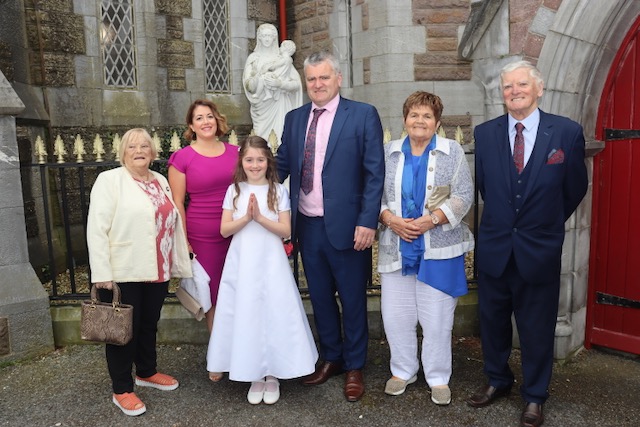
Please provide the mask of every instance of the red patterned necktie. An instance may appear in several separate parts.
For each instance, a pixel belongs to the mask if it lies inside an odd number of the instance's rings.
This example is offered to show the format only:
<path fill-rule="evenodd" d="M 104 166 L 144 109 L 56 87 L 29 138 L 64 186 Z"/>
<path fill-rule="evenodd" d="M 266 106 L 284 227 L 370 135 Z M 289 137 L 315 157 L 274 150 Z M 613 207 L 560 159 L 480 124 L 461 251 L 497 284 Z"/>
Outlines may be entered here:
<path fill-rule="evenodd" d="M 301 188 L 305 195 L 311 191 L 313 187 L 314 166 L 315 160 L 316 132 L 318 120 L 320 116 L 327 109 L 314 109 L 313 113 L 314 115 L 312 120 L 306 137 L 301 177 Z"/>
<path fill-rule="evenodd" d="M 516 128 L 516 134 L 514 144 L 513 157 L 516 168 L 519 174 L 521 173 L 524 167 L 524 137 L 522 132 L 525 127 L 522 123 L 518 122 L 515 126 Z"/>

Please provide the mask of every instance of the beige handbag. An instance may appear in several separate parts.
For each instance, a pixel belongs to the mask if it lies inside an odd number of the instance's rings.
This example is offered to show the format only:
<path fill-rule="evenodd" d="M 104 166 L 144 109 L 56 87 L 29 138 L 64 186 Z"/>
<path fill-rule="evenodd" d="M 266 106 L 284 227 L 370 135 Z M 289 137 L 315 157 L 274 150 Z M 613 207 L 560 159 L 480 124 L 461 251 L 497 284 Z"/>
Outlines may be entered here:
<path fill-rule="evenodd" d="M 212 307 L 209 284 L 210 280 L 209 276 L 195 256 L 192 260 L 192 267 L 193 277 L 186 278 L 182 278 L 180 282 L 180 287 L 176 290 L 175 295 L 186 310 L 194 316 L 199 322 L 205 317 L 205 313 L 209 311 Z"/>
<path fill-rule="evenodd" d="M 197 321 L 201 321 L 205 317 L 205 313 L 203 308 L 201 304 L 187 291 L 181 286 L 176 289 L 175 294 L 179 301 L 186 310 L 194 316 Z"/>
<path fill-rule="evenodd" d="M 133 306 L 128 304 L 121 304 L 121 298 L 120 289 L 117 284 L 113 281 L 113 301 L 110 303 L 101 302 L 97 293 L 97 289 L 95 285 L 91 287 L 91 301 L 82 301 L 81 312 L 81 328 L 80 326 L 81 339 L 89 341 L 103 342 L 108 344 L 119 345 L 125 345 L 130 342 L 133 336 Z"/>

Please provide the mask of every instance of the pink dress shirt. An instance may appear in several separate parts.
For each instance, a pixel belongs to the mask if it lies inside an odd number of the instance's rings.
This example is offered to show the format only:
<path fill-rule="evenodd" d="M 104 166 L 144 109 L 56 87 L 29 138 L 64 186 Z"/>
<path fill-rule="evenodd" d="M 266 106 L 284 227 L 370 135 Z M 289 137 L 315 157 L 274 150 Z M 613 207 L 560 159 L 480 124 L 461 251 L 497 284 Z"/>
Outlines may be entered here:
<path fill-rule="evenodd" d="M 324 107 L 319 107 L 312 103 L 307 125 L 308 130 L 313 117 L 313 110 L 317 108 L 324 108 L 327 110 L 319 116 L 316 132 L 316 149 L 314 166 L 313 189 L 306 195 L 300 190 L 299 197 L 299 204 L 298 209 L 303 215 L 311 217 L 320 217 L 324 216 L 322 177 L 322 171 L 327 149 L 330 133 L 340 99 L 339 95 L 330 100 Z"/>

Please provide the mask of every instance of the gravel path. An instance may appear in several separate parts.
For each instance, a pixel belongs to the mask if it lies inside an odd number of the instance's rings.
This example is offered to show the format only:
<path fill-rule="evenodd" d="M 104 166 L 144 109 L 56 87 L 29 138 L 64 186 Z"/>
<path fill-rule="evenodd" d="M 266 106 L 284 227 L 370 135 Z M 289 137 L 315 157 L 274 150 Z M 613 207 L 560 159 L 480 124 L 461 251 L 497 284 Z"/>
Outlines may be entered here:
<path fill-rule="evenodd" d="M 225 381 L 215 384 L 208 381 L 205 368 L 206 346 L 159 346 L 159 366 L 163 371 L 175 375 L 181 382 L 180 388 L 170 393 L 141 388 L 135 390 L 147 405 L 147 414 L 134 418 L 125 416 L 112 404 L 103 348 L 95 345 L 73 346 L 58 350 L 44 357 L 0 368 L 0 426 L 335 426 L 517 426 L 523 403 L 517 392 L 487 408 L 473 410 L 463 400 L 484 381 L 479 341 L 475 338 L 455 338 L 454 343 L 454 371 L 451 385 L 454 401 L 447 407 L 438 407 L 431 403 L 428 388 L 422 376 L 402 396 L 393 397 L 383 394 L 383 386 L 389 375 L 388 363 L 389 353 L 386 342 L 370 341 L 369 361 L 365 373 L 367 391 L 361 402 L 349 403 L 342 396 L 343 376 L 334 377 L 324 385 L 306 388 L 296 380 L 282 382 L 280 401 L 274 405 L 249 405 L 246 400 L 247 384 Z M 551 389 L 551 397 L 545 406 L 546 426 L 636 426 L 640 417 L 640 359 L 596 350 L 585 351 L 566 364 L 555 368 Z M 519 372 L 518 351 L 512 358 L 514 372 Z"/>

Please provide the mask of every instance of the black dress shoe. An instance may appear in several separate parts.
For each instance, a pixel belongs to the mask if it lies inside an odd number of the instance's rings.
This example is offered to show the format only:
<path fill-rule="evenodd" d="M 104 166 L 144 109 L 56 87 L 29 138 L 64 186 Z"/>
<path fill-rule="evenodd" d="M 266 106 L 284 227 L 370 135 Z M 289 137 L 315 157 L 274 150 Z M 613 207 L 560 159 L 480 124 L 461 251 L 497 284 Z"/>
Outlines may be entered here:
<path fill-rule="evenodd" d="M 342 367 L 341 363 L 335 362 L 324 361 L 319 364 L 314 373 L 305 378 L 302 382 L 305 385 L 318 385 L 326 382 L 329 378 L 342 372 Z"/>
<path fill-rule="evenodd" d="M 495 400 L 501 397 L 504 397 L 509 395 L 511 391 L 511 387 L 499 388 L 494 387 L 489 385 L 485 385 L 478 390 L 474 395 L 467 399 L 467 403 L 471 406 L 475 408 L 479 408 L 487 406 L 491 404 Z"/>
<path fill-rule="evenodd" d="M 542 404 L 527 402 L 523 411 L 521 418 L 521 427 L 537 427 L 542 425 L 544 421 L 543 410 L 543 406 Z"/>

